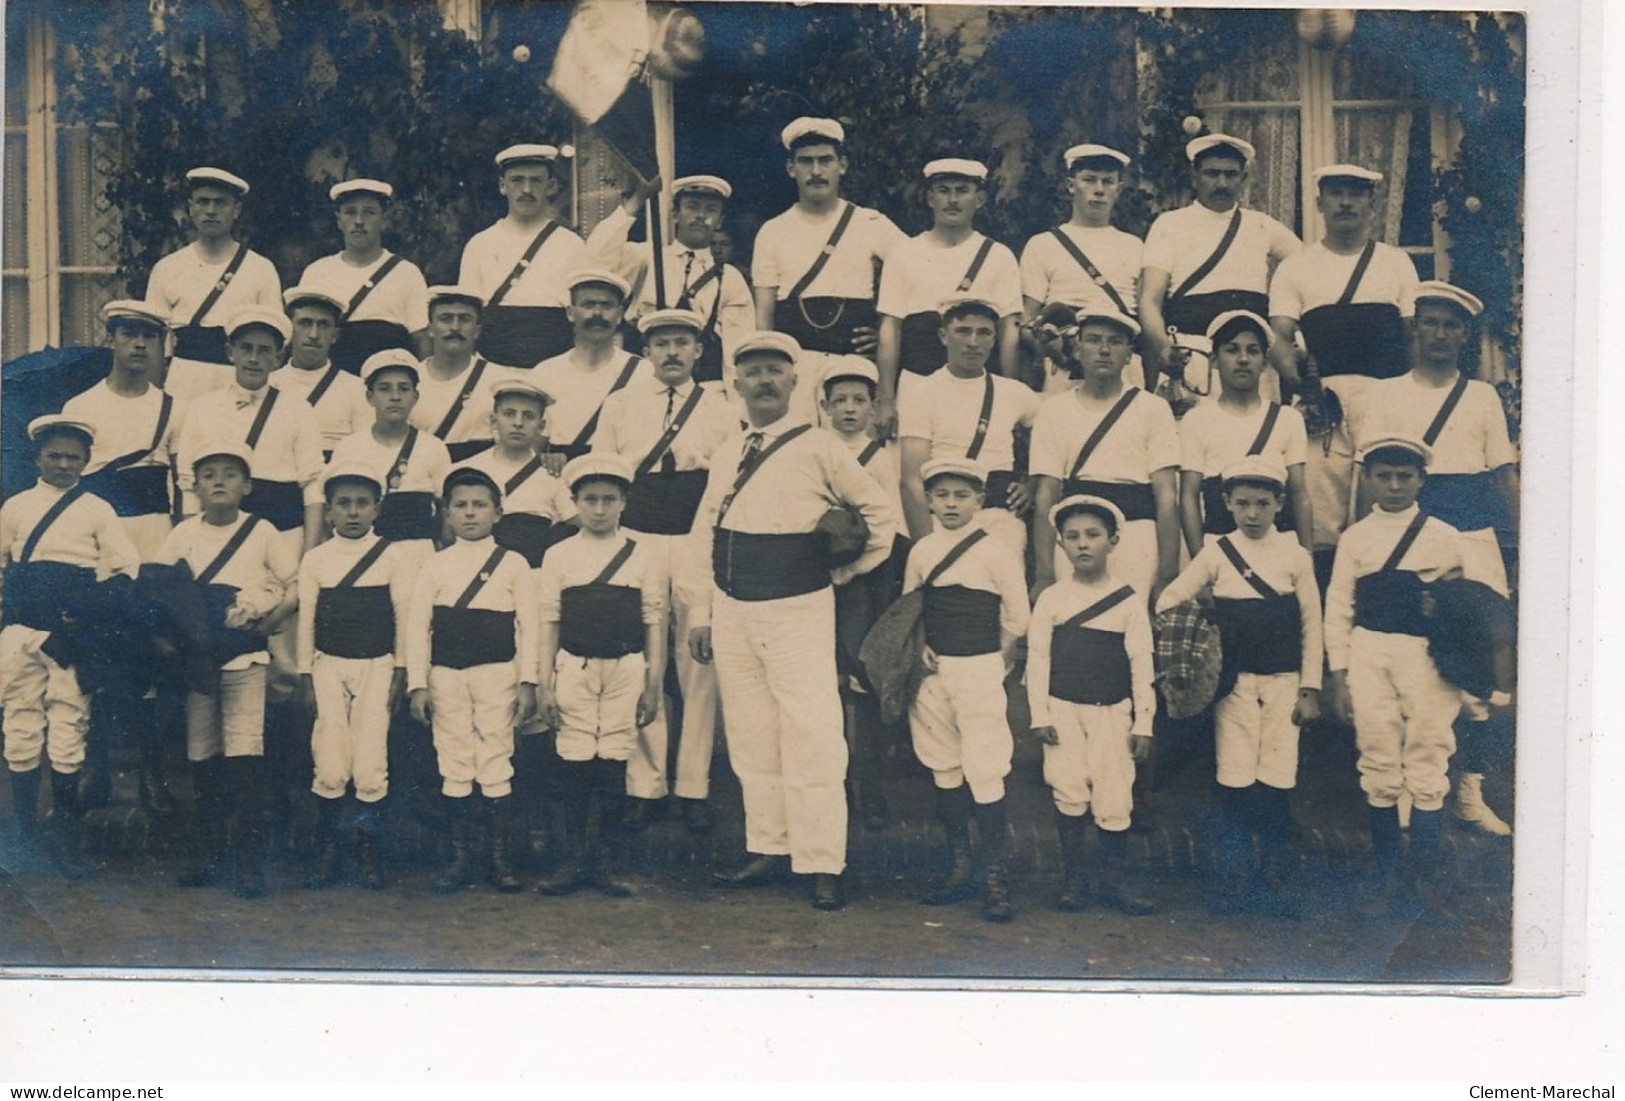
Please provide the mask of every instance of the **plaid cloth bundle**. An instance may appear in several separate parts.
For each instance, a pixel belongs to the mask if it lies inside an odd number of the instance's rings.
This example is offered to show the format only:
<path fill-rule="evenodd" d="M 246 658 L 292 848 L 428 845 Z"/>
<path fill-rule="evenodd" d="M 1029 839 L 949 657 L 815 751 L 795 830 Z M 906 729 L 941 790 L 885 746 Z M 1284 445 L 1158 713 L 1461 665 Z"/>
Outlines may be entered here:
<path fill-rule="evenodd" d="M 1219 630 L 1202 606 L 1195 601 L 1186 601 L 1157 615 L 1153 624 L 1156 677 L 1166 711 L 1171 718 L 1182 719 L 1196 715 L 1213 702 L 1218 687 L 1223 659 Z"/>

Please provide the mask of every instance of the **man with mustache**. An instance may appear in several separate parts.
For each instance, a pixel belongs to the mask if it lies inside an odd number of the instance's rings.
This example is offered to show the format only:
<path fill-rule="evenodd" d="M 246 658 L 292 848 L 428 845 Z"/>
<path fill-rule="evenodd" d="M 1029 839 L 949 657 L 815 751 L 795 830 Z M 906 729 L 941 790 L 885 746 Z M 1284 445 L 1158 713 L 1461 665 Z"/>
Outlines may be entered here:
<path fill-rule="evenodd" d="M 755 240 L 752 268 L 757 329 L 781 331 L 793 337 L 803 351 L 800 366 L 811 382 L 822 374 L 823 356 L 856 353 L 870 358 L 877 354 L 876 269 L 906 237 L 886 215 L 841 199 L 840 186 L 848 167 L 844 127 L 835 119 L 802 117 L 785 126 L 780 138 L 787 152 L 786 171 L 797 187 L 797 201 L 791 208 L 763 224 Z M 885 437 L 895 424 L 895 394 L 882 391 L 876 430 Z M 800 396 L 809 412 L 815 403 L 816 387 L 810 384 Z"/>
<path fill-rule="evenodd" d="M 1229 310 L 1246 310 L 1262 315 L 1267 313 L 1270 268 L 1302 247 L 1293 231 L 1263 212 L 1240 206 L 1256 151 L 1251 144 L 1239 138 L 1217 133 L 1195 138 L 1185 146 L 1197 198 L 1190 205 L 1159 215 L 1146 238 L 1140 287 L 1139 316 L 1144 335 L 1143 353 L 1147 388 L 1155 388 L 1159 373 L 1179 374 L 1169 326 L 1184 334 L 1205 334 L 1214 317 Z"/>
<path fill-rule="evenodd" d="M 305 402 L 315 413 L 322 430 L 324 458 L 330 459 L 337 444 L 356 431 L 370 426 L 373 418 L 362 379 L 347 373 L 333 357 L 336 340 L 341 336 L 344 309 L 338 299 L 303 285 L 290 289 L 284 297 L 293 333 L 288 364 L 273 373 L 272 384 Z"/>
<path fill-rule="evenodd" d="M 410 424 L 421 431 L 429 432 L 446 445 L 452 459 L 459 462 L 491 447 L 491 387 L 498 378 L 512 376 L 514 369 L 496 366 L 475 351 L 481 335 L 485 300 L 480 293 L 463 285 L 430 287 L 428 298 L 432 350 L 418 373 L 418 399 L 410 414 Z"/>
<path fill-rule="evenodd" d="M 847 812 L 844 784 L 847 756 L 836 666 L 834 584 L 878 566 L 891 552 L 898 517 L 879 485 L 865 472 L 845 443 L 789 411 L 802 351 L 792 337 L 766 331 L 743 340 L 735 355 L 736 382 L 749 421 L 745 432 L 724 443 L 712 457 L 710 478 L 694 523 L 692 553 L 680 583 L 691 606 L 689 643 L 695 660 L 715 663 L 729 737 L 730 760 L 744 790 L 747 862 L 712 877 L 722 885 L 746 887 L 782 880 L 791 872 L 812 876 L 814 908 L 833 911 L 843 907 Z M 855 559 L 831 569 L 820 529 L 832 507 L 858 512 L 868 531 Z"/>

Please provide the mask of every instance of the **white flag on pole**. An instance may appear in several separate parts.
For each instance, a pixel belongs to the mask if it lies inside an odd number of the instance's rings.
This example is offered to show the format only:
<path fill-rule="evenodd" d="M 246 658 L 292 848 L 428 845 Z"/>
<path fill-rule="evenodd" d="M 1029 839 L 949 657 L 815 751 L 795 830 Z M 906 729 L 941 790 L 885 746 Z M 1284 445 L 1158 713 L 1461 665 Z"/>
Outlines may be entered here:
<path fill-rule="evenodd" d="M 567 28 L 559 44 L 547 85 L 586 125 L 596 124 L 618 101 L 631 81 L 641 74 L 648 52 L 649 29 L 645 0 L 579 0 Z"/>

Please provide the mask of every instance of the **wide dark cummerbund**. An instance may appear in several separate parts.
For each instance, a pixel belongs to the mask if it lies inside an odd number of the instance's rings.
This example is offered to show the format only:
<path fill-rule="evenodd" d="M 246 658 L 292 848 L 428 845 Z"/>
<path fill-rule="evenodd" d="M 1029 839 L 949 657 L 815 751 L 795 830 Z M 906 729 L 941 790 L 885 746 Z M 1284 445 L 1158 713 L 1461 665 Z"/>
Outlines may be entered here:
<path fill-rule="evenodd" d="M 522 368 L 534 367 L 540 361 L 567 352 L 574 344 L 573 330 L 563 307 L 517 306 L 501 304 L 487 308 L 482 315 L 481 334 L 477 347 L 478 352 L 494 364 Z"/>
<path fill-rule="evenodd" d="M 439 531 L 435 494 L 424 491 L 394 491 L 386 494 L 380 502 L 373 530 L 381 538 L 394 541 L 437 538 Z"/>
<path fill-rule="evenodd" d="M 1230 534 L 1238 529 L 1231 513 L 1224 503 L 1221 477 L 1215 475 L 1203 478 L 1200 485 L 1202 503 L 1203 529 L 1205 533 L 1217 535 Z M 1292 496 L 1289 488 L 1285 493 L 1274 524 L 1276 530 L 1286 532 L 1295 531 Z"/>
<path fill-rule="evenodd" d="M 173 330 L 174 357 L 231 366 L 226 351 L 226 334 L 223 326 L 200 326 L 188 325 Z"/>
<path fill-rule="evenodd" d="M 1214 598 L 1213 613 L 1219 629 L 1226 676 L 1221 674 L 1221 695 L 1234 681 L 1234 674 L 1241 672 L 1260 674 L 1294 673 L 1300 671 L 1302 659 L 1301 611 L 1295 594 L 1283 594 L 1267 598 Z"/>
<path fill-rule="evenodd" d="M 709 478 L 708 471 L 694 470 L 668 473 L 653 472 L 633 481 L 622 518 L 623 525 L 635 531 L 666 535 L 683 535 L 690 531 Z"/>
<path fill-rule="evenodd" d="M 946 349 L 938 335 L 942 326 L 941 315 L 934 310 L 910 315 L 902 319 L 898 366 L 902 370 L 921 375 L 931 374 L 946 363 Z"/>
<path fill-rule="evenodd" d="M 861 327 L 877 328 L 878 320 L 874 300 L 833 297 L 805 297 L 775 303 L 774 330 L 793 336 L 804 350 L 838 354 L 854 353 L 853 340 L 855 330 Z"/>
<path fill-rule="evenodd" d="M 829 570 L 822 562 L 822 540 L 814 533 L 772 534 L 747 533 L 718 528 L 714 535 L 712 560 L 714 579 L 718 588 L 732 598 L 743 601 L 779 599 L 813 592 L 831 585 Z"/>
<path fill-rule="evenodd" d="M 1090 495 L 1103 498 L 1115 504 L 1122 512 L 1126 521 L 1145 520 L 1156 520 L 1156 506 L 1155 497 L 1150 483 L 1111 483 L 1080 479 L 1066 479 L 1063 486 L 1063 496 Z"/>
<path fill-rule="evenodd" d="M 454 669 L 465 669 L 481 665 L 513 661 L 516 655 L 515 614 L 511 611 L 449 607 L 437 605 L 432 610 L 431 664 Z"/>
<path fill-rule="evenodd" d="M 497 545 L 520 554 L 532 569 L 539 566 L 550 544 L 550 534 L 553 524 L 548 518 L 528 513 L 504 513 L 494 526 L 492 534 Z"/>
<path fill-rule="evenodd" d="M 3 592 L 0 596 L 0 617 L 6 625 L 16 624 L 52 632 L 61 626 L 65 615 L 97 581 L 94 569 L 49 561 L 12 562 L 6 569 Z"/>
<path fill-rule="evenodd" d="M 1062 624 L 1053 628 L 1049 690 L 1050 697 L 1074 703 L 1097 705 L 1110 705 L 1132 697 L 1131 668 L 1122 633 Z"/>
<path fill-rule="evenodd" d="M 1014 471 L 1002 470 L 1000 471 L 991 471 L 988 475 L 984 500 L 984 507 L 1009 510 L 1008 497 L 1010 486 L 1016 481 Z"/>
<path fill-rule="evenodd" d="M 317 598 L 314 635 L 316 651 L 335 657 L 369 659 L 393 653 L 396 626 L 389 585 L 321 589 Z"/>
<path fill-rule="evenodd" d="M 1309 354 L 1314 357 L 1319 375 L 1324 378 L 1340 375 L 1355 375 L 1377 379 L 1397 377 L 1409 370 L 1408 337 L 1397 306 L 1389 303 L 1352 303 L 1316 307 L 1304 312 L 1299 323 Z"/>
<path fill-rule="evenodd" d="M 83 484 L 88 491 L 108 502 L 119 517 L 135 517 L 153 515 L 167 515 L 171 512 L 169 491 L 171 472 L 167 466 L 139 465 L 115 470 L 104 469 L 84 477 Z"/>
<path fill-rule="evenodd" d="M 923 591 L 923 621 L 926 644 L 938 654 L 948 656 L 973 656 L 997 652 L 1000 648 L 1000 615 L 1001 599 L 998 593 L 955 585 L 926 587 Z"/>
<path fill-rule="evenodd" d="M 232 585 L 214 583 L 203 586 L 203 600 L 208 616 L 212 654 L 216 665 L 222 666 L 241 656 L 267 650 L 267 637 L 255 630 L 226 627 L 225 614 L 236 602 L 240 588 Z"/>
<path fill-rule="evenodd" d="M 1355 579 L 1355 626 L 1374 631 L 1422 636 L 1426 635 L 1426 618 L 1423 613 L 1422 600 L 1427 585 L 1413 572 L 1394 569 L 1380 571 Z"/>
<path fill-rule="evenodd" d="M 279 531 L 301 530 L 304 523 L 304 502 L 302 488 L 293 482 L 273 481 L 255 478 L 252 482 L 252 489 L 243 499 L 241 508 L 267 520 Z"/>
<path fill-rule="evenodd" d="M 644 650 L 645 629 L 642 619 L 642 595 L 640 589 L 628 585 L 593 584 L 564 588 L 561 593 L 559 632 L 559 645 L 564 651 L 582 658 L 618 658 Z"/>
<path fill-rule="evenodd" d="M 1212 320 L 1224 312 L 1235 310 L 1247 310 L 1264 317 L 1268 317 L 1268 298 L 1266 293 L 1234 290 L 1198 294 L 1188 294 L 1177 298 L 1169 297 L 1164 306 L 1165 322 L 1185 335 L 1205 335 Z"/>
<path fill-rule="evenodd" d="M 390 349 L 412 350 L 410 334 L 403 324 L 379 319 L 346 322 L 341 328 L 330 353 L 331 361 L 345 371 L 357 376 L 366 359 L 378 352 Z"/>
<path fill-rule="evenodd" d="M 1495 472 L 1488 471 L 1472 474 L 1427 474 L 1418 496 L 1418 502 L 1423 510 L 1461 531 L 1476 531 L 1488 528 L 1504 531 L 1510 530 L 1511 520 L 1499 487 L 1499 477 Z"/>

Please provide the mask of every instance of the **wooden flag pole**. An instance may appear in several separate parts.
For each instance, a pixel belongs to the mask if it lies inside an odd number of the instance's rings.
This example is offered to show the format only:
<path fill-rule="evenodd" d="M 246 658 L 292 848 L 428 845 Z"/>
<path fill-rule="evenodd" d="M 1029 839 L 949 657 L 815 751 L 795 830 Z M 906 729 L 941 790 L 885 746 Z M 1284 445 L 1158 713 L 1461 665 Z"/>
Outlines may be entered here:
<path fill-rule="evenodd" d="M 651 244 L 657 308 L 667 308 L 670 304 L 666 291 L 668 283 L 665 271 L 665 248 L 670 236 L 671 191 L 675 167 L 675 132 L 673 87 L 671 81 L 651 72 L 646 76 L 650 89 L 654 128 L 656 160 L 661 181 L 661 190 L 650 199 L 649 237 Z"/>

